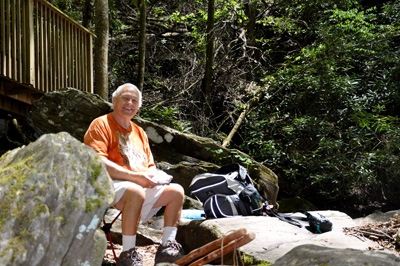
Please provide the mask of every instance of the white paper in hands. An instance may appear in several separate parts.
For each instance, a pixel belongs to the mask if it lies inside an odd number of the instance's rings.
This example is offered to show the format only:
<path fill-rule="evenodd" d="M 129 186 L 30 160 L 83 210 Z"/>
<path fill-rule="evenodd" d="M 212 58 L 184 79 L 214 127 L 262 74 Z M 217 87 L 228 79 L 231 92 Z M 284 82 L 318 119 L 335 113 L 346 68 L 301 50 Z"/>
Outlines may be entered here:
<path fill-rule="evenodd" d="M 171 182 L 173 177 L 162 171 L 158 170 L 154 175 L 152 179 L 159 185 L 163 185 L 168 184 Z"/>

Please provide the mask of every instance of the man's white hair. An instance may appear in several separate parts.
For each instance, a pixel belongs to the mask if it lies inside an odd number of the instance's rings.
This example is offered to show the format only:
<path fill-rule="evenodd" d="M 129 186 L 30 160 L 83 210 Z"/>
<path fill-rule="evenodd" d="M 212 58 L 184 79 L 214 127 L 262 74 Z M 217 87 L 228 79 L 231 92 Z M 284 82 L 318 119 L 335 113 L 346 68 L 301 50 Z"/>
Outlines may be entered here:
<path fill-rule="evenodd" d="M 123 88 L 127 86 L 138 91 L 139 97 L 139 109 L 142 105 L 142 94 L 140 90 L 134 85 L 130 83 L 126 83 L 124 84 L 119 86 L 112 94 L 112 98 L 118 97 L 121 93 Z"/>

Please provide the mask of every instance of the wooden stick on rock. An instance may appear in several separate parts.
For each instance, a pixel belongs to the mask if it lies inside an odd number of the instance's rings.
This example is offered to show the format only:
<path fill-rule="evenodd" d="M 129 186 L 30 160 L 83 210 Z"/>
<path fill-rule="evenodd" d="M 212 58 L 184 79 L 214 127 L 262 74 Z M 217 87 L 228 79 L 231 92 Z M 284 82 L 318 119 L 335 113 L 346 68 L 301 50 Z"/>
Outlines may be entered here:
<path fill-rule="evenodd" d="M 188 265 L 191 266 L 198 266 L 203 265 L 216 259 L 232 251 L 236 248 L 238 248 L 250 242 L 255 239 L 256 234 L 253 232 L 250 233 L 244 236 L 239 239 L 231 241 L 230 243 L 222 248 L 215 250 L 207 255 Z"/>
<path fill-rule="evenodd" d="M 216 249 L 221 247 L 221 243 L 224 247 L 226 245 L 233 240 L 240 238 L 241 238 L 246 235 L 247 231 L 245 228 L 241 228 L 225 236 L 211 242 L 196 249 L 191 251 L 190 253 L 178 260 L 173 263 L 181 266 L 186 265 L 195 259 L 205 255 L 210 252 L 215 250 Z"/>

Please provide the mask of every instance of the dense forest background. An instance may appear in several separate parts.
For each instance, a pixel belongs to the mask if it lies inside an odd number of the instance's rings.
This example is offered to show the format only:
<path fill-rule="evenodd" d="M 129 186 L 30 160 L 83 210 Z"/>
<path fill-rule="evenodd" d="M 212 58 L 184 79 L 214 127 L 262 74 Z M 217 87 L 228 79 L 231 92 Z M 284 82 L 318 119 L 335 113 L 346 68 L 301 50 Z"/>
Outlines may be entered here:
<path fill-rule="evenodd" d="M 274 171 L 279 177 L 280 190 L 279 197 L 300 197 L 310 200 L 319 208 L 350 210 L 357 216 L 378 209 L 400 208 L 400 131 L 399 127 L 400 97 L 399 91 L 400 83 L 400 1 L 369 0 L 186 0 L 109 0 L 109 93 L 124 82 L 139 83 L 140 11 L 146 15 L 146 43 L 143 90 L 144 104 L 139 116 L 170 126 L 181 131 L 209 137 L 223 142 L 237 123 L 237 130 L 230 141 L 225 142 L 228 147 L 242 150 Z M 95 23 L 93 16 L 97 0 L 54 0 L 49 2 L 93 30 Z M 244 165 L 249 162 L 235 158 Z"/>

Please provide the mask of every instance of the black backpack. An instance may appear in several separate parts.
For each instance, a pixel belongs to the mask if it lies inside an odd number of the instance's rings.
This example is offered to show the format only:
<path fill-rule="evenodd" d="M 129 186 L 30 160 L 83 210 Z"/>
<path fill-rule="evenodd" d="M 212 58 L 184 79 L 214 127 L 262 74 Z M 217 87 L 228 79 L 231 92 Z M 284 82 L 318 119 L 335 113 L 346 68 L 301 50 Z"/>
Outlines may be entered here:
<path fill-rule="evenodd" d="M 228 165 L 222 167 L 213 173 L 205 173 L 197 175 L 194 177 L 189 187 L 191 194 L 203 203 L 203 207 L 207 218 L 217 218 L 230 217 L 239 215 L 243 216 L 256 215 L 263 215 L 263 206 L 267 203 L 258 192 L 254 185 L 253 181 L 247 173 L 247 169 L 237 163 Z"/>

